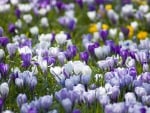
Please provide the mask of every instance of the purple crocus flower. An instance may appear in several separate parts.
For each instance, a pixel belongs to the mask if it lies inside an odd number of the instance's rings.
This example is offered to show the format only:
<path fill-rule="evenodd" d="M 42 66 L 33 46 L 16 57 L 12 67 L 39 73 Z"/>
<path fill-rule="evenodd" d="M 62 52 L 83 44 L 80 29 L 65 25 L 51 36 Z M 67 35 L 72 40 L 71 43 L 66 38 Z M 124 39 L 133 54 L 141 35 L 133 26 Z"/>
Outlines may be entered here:
<path fill-rule="evenodd" d="M 113 40 L 106 40 L 105 44 L 109 46 L 113 52 L 115 45 L 115 44 Z"/>
<path fill-rule="evenodd" d="M 68 28 L 71 30 L 74 30 L 76 23 L 74 19 L 71 19 L 68 24 Z"/>
<path fill-rule="evenodd" d="M 108 30 L 101 30 L 100 33 L 100 35 L 103 41 L 105 41 L 108 36 L 109 33 Z"/>
<path fill-rule="evenodd" d="M 81 113 L 79 109 L 75 109 L 75 111 L 74 109 L 72 113 Z"/>
<path fill-rule="evenodd" d="M 1 72 L 2 76 L 6 76 L 8 74 L 9 66 L 8 64 L 0 63 L 0 74 Z"/>
<path fill-rule="evenodd" d="M 62 9 L 64 4 L 60 1 L 57 1 L 56 6 L 60 11 Z"/>
<path fill-rule="evenodd" d="M 121 27 L 121 31 L 123 32 L 124 36 L 128 36 L 129 32 L 129 29 L 124 27 Z"/>
<path fill-rule="evenodd" d="M 27 113 L 38 113 L 37 109 L 34 107 L 30 107 L 32 108 L 29 108 Z"/>
<path fill-rule="evenodd" d="M 132 3 L 131 2 L 131 0 L 121 0 L 122 4 L 123 5 Z"/>
<path fill-rule="evenodd" d="M 35 87 L 37 84 L 37 79 L 34 75 L 34 77 L 31 77 L 30 81 L 28 85 L 29 85 L 31 91 L 33 91 Z"/>
<path fill-rule="evenodd" d="M 27 102 L 27 98 L 26 94 L 19 94 L 17 97 L 17 105 L 21 108 L 22 105 Z"/>
<path fill-rule="evenodd" d="M 11 58 L 14 54 L 15 54 L 17 49 L 17 45 L 12 43 L 8 43 L 6 49 L 7 47 L 7 50 Z"/>
<path fill-rule="evenodd" d="M 9 24 L 8 30 L 10 33 L 14 33 L 16 28 L 17 27 L 13 24 Z"/>
<path fill-rule="evenodd" d="M 99 43 L 97 42 L 94 43 L 89 45 L 88 46 L 88 52 L 89 50 L 90 54 L 94 54 L 94 49 L 98 47 L 99 47 Z"/>
<path fill-rule="evenodd" d="M 26 54 L 21 54 L 21 58 L 23 62 L 22 61 L 22 66 L 25 67 L 29 67 L 31 63 L 31 61 L 32 55 L 28 53 Z"/>
<path fill-rule="evenodd" d="M 125 64 L 125 62 L 128 56 L 128 51 L 126 50 L 120 50 L 120 56 L 121 56 L 123 61 L 122 64 Z"/>
<path fill-rule="evenodd" d="M 46 6 L 50 4 L 50 0 L 38 0 L 38 3 L 41 8 L 46 8 Z"/>
<path fill-rule="evenodd" d="M 43 60 L 46 60 L 48 65 L 55 64 L 56 61 L 54 57 L 51 57 L 47 56 L 43 58 L 45 59 Z"/>
<path fill-rule="evenodd" d="M 137 72 L 135 67 L 131 67 L 130 69 L 129 67 L 129 75 L 133 77 L 133 79 L 135 79 L 137 75 Z"/>
<path fill-rule="evenodd" d="M 80 53 L 80 58 L 81 60 L 86 62 L 87 64 L 89 57 L 89 55 L 87 51 L 83 52 Z"/>
<path fill-rule="evenodd" d="M 88 6 L 88 10 L 91 11 L 95 11 L 95 5 L 91 4 L 89 5 Z"/>
<path fill-rule="evenodd" d="M 77 47 L 74 45 L 70 45 L 72 46 L 68 46 L 67 52 L 69 56 L 69 58 L 74 58 L 72 57 L 76 56 L 77 52 Z"/>
<path fill-rule="evenodd" d="M 4 102 L 3 98 L 0 98 L 0 111 L 1 113 Z"/>
<path fill-rule="evenodd" d="M 52 96 L 48 95 L 41 97 L 40 100 L 40 104 L 42 108 L 43 109 L 47 111 L 48 111 L 51 105 L 52 105 L 52 100 L 53 102 L 52 98 L 53 100 Z"/>
<path fill-rule="evenodd" d="M 76 0 L 76 2 L 80 7 L 81 9 L 83 6 L 83 0 Z"/>
<path fill-rule="evenodd" d="M 18 8 L 15 10 L 15 14 L 17 18 L 20 18 L 21 12 Z"/>
<path fill-rule="evenodd" d="M 96 4 L 104 4 L 105 2 L 105 0 L 95 0 Z"/>
<path fill-rule="evenodd" d="M 1 46 L 5 46 L 9 43 L 9 39 L 6 37 L 0 37 L 0 44 Z"/>
<path fill-rule="evenodd" d="M 65 33 L 67 36 L 67 40 L 71 39 L 71 37 L 70 33 Z"/>

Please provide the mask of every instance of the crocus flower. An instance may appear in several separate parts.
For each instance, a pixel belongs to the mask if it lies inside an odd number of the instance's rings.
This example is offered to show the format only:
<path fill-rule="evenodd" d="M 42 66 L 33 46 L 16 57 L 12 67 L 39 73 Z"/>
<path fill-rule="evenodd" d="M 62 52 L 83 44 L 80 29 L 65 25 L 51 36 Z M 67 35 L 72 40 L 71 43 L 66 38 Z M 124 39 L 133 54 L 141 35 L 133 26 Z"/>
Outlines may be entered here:
<path fill-rule="evenodd" d="M 0 98 L 0 111 L 2 111 L 2 109 L 4 102 L 3 98 Z"/>
<path fill-rule="evenodd" d="M 70 99 L 68 98 L 62 100 L 62 105 L 64 108 L 66 112 L 66 113 L 70 113 L 72 110 L 72 103 Z"/>
<path fill-rule="evenodd" d="M 62 32 L 58 34 L 56 34 L 55 39 L 57 43 L 61 45 L 66 43 L 67 37 L 68 36 L 64 33 Z"/>
<path fill-rule="evenodd" d="M 32 55 L 30 54 L 21 54 L 21 58 L 23 62 L 22 61 L 22 66 L 25 67 L 29 67 L 31 65 L 31 61 Z"/>
<path fill-rule="evenodd" d="M 19 87 L 21 88 L 22 86 L 23 88 L 24 82 L 22 78 L 16 78 L 15 80 L 15 84 Z"/>
<path fill-rule="evenodd" d="M 109 33 L 108 30 L 100 30 L 100 35 L 103 41 L 105 41 L 107 38 Z"/>
<path fill-rule="evenodd" d="M 66 79 L 65 82 L 65 86 L 66 88 L 71 90 L 71 88 L 72 90 L 74 85 L 72 80 L 68 79 Z"/>
<path fill-rule="evenodd" d="M 6 98 L 9 92 L 9 88 L 8 83 L 4 82 L 0 85 L 0 92 L 2 97 L 5 98 Z"/>
<path fill-rule="evenodd" d="M 85 51 L 80 53 L 80 58 L 81 60 L 86 62 L 87 64 L 89 57 L 89 56 L 88 52 Z"/>
<path fill-rule="evenodd" d="M 20 18 L 21 14 L 20 10 L 18 8 L 15 10 L 15 14 L 17 18 Z"/>
<path fill-rule="evenodd" d="M 82 9 L 83 5 L 83 0 L 76 0 L 76 2 Z"/>
<path fill-rule="evenodd" d="M 48 19 L 46 17 L 42 17 L 44 18 L 41 18 L 41 26 L 46 27 L 50 26 L 49 25 Z"/>
<path fill-rule="evenodd" d="M 20 109 L 22 105 L 27 102 L 27 98 L 26 94 L 19 94 L 17 97 L 17 101 L 16 99 L 18 107 L 20 107 Z"/>
<path fill-rule="evenodd" d="M 48 110 L 52 104 L 53 98 L 53 97 L 49 95 L 46 95 L 40 98 L 40 104 L 42 108 L 43 109 L 47 111 L 48 111 Z"/>
<path fill-rule="evenodd" d="M 135 90 L 136 95 L 139 97 L 146 96 L 147 94 L 146 90 L 142 87 L 136 87 Z"/>
<path fill-rule="evenodd" d="M 75 109 L 75 111 L 74 109 L 72 113 L 81 113 L 79 109 Z"/>
<path fill-rule="evenodd" d="M 16 28 L 17 27 L 13 24 L 9 24 L 8 29 L 8 30 L 10 33 L 14 33 Z"/>
<path fill-rule="evenodd" d="M 10 56 L 11 57 L 15 54 L 17 49 L 17 45 L 13 43 L 8 43 L 6 47 L 8 52 Z"/>
<path fill-rule="evenodd" d="M 8 64 L 0 63 L 0 72 L 2 75 L 2 76 L 6 77 L 7 73 L 8 75 L 9 65 Z"/>
<path fill-rule="evenodd" d="M 0 49 L 0 61 L 5 55 L 5 53 L 3 49 Z"/>
<path fill-rule="evenodd" d="M 9 43 L 9 39 L 6 37 L 0 37 L 0 44 L 1 46 L 5 46 Z"/>

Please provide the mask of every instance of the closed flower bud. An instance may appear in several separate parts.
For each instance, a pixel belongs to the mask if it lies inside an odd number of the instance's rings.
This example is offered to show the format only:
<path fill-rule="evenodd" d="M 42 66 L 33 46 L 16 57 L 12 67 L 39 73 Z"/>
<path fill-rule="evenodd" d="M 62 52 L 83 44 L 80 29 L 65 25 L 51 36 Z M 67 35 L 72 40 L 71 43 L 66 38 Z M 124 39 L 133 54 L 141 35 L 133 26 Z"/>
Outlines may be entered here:
<path fill-rule="evenodd" d="M 44 18 L 41 18 L 41 25 L 44 27 L 48 27 L 49 26 L 48 19 L 46 17 L 42 17 Z"/>
<path fill-rule="evenodd" d="M 74 85 L 73 81 L 69 79 L 66 79 L 65 82 L 65 87 L 68 89 L 72 90 Z"/>
<path fill-rule="evenodd" d="M 16 99 L 18 107 L 20 107 L 20 109 L 22 105 L 27 102 L 27 98 L 26 94 L 19 94 L 17 97 L 17 101 Z"/>
<path fill-rule="evenodd" d="M 0 92 L 3 98 L 4 96 L 4 98 L 8 95 L 9 91 L 9 88 L 8 83 L 5 82 L 1 84 L 0 87 Z"/>
<path fill-rule="evenodd" d="M 136 87 L 135 90 L 136 95 L 139 97 L 141 97 L 147 95 L 147 94 L 146 90 L 142 87 Z"/>
<path fill-rule="evenodd" d="M 72 110 L 72 103 L 70 99 L 68 98 L 62 100 L 62 105 L 64 108 L 66 112 L 66 113 L 70 113 Z"/>
<path fill-rule="evenodd" d="M 19 87 L 21 87 L 19 88 L 23 87 L 24 82 L 23 79 L 19 78 L 16 78 L 15 80 L 15 84 Z"/>
<path fill-rule="evenodd" d="M 50 109 L 51 104 L 52 106 L 53 97 L 49 95 L 47 95 L 40 98 L 40 104 L 43 109 L 46 110 Z"/>
<path fill-rule="evenodd" d="M 0 49 L 0 61 L 5 55 L 5 53 L 3 49 Z"/>
<path fill-rule="evenodd" d="M 149 70 L 149 65 L 146 63 L 144 63 L 143 66 L 143 72 L 148 72 Z"/>

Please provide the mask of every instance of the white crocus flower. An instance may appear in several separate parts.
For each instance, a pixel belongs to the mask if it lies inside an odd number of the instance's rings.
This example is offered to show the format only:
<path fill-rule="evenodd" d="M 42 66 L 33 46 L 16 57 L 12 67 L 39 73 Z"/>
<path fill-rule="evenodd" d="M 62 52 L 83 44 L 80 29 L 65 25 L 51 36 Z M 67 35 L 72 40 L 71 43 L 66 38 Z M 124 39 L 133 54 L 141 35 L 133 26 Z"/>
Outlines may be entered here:
<path fill-rule="evenodd" d="M 66 43 L 67 39 L 67 35 L 65 33 L 61 32 L 57 34 L 56 33 L 55 39 L 57 43 L 61 45 Z"/>
<path fill-rule="evenodd" d="M 1 113 L 15 113 L 9 110 L 6 110 Z"/>
<path fill-rule="evenodd" d="M 42 41 L 51 42 L 51 41 L 53 37 L 54 36 L 50 33 L 48 34 L 41 34 L 39 37 L 39 41 L 41 42 Z"/>
<path fill-rule="evenodd" d="M 95 48 L 94 51 L 95 54 L 98 59 L 100 59 L 104 56 L 102 47 L 97 47 L 99 48 Z"/>
<path fill-rule="evenodd" d="M 22 28 L 22 22 L 19 18 L 15 23 L 16 27 L 21 28 Z"/>
<path fill-rule="evenodd" d="M 0 4 L 0 12 L 6 12 L 10 10 L 10 4 L 2 4 L 4 5 Z"/>
<path fill-rule="evenodd" d="M 47 71 L 48 65 L 46 60 L 39 60 L 39 63 L 38 61 L 40 68 L 41 66 L 42 71 L 45 72 Z"/>
<path fill-rule="evenodd" d="M 82 75 L 86 75 L 84 76 L 88 75 L 91 75 L 92 73 L 92 71 L 90 67 L 86 65 L 84 67 L 83 65 L 82 71 Z"/>
<path fill-rule="evenodd" d="M 32 54 L 32 52 L 31 48 L 27 47 L 29 46 L 25 46 L 21 48 L 18 48 L 19 53 L 22 54 L 29 54 L 27 53 Z"/>
<path fill-rule="evenodd" d="M 39 30 L 37 26 L 32 27 L 30 29 L 30 33 L 33 35 L 37 35 L 39 32 Z"/>
<path fill-rule="evenodd" d="M 135 66 L 136 63 L 135 60 L 130 57 L 127 57 L 126 62 L 125 63 L 127 67 L 131 67 Z"/>
<path fill-rule="evenodd" d="M 69 10 L 65 12 L 65 16 L 69 17 L 70 19 L 73 18 L 74 18 L 74 11 L 73 10 Z"/>
<path fill-rule="evenodd" d="M 41 18 L 41 22 L 40 20 L 41 26 L 46 27 L 50 26 L 49 25 L 47 17 L 45 17 Z"/>
<path fill-rule="evenodd" d="M 146 13 L 148 14 L 145 14 L 146 21 L 150 23 L 150 13 Z"/>
<path fill-rule="evenodd" d="M 23 19 L 27 24 L 31 23 L 33 18 L 32 19 L 32 15 L 28 14 L 24 14 L 26 15 L 23 15 Z"/>
<path fill-rule="evenodd" d="M 58 66 L 54 66 L 56 67 L 50 67 L 50 71 L 52 75 L 57 76 L 59 76 L 62 72 L 62 68 Z"/>
<path fill-rule="evenodd" d="M 18 4 L 18 7 L 21 12 L 27 12 L 31 11 L 32 7 L 32 5 L 30 4 Z"/>
<path fill-rule="evenodd" d="M 9 92 L 9 88 L 8 83 L 5 82 L 1 84 L 0 87 L 0 92 L 3 97 L 6 97 L 7 96 Z"/>
<path fill-rule="evenodd" d="M 141 5 L 139 8 L 139 10 L 143 13 L 147 13 L 149 9 L 149 6 L 147 5 Z"/>
<path fill-rule="evenodd" d="M 113 39 L 117 37 L 115 37 L 117 34 L 117 29 L 113 28 L 115 29 L 110 29 L 109 32 L 110 37 L 114 38 Z"/>
<path fill-rule="evenodd" d="M 49 49 L 50 56 L 51 55 L 55 57 L 57 57 L 59 52 L 59 48 L 55 47 L 52 47 L 50 48 Z"/>
<path fill-rule="evenodd" d="M 129 15 L 132 15 L 134 11 L 133 6 L 132 4 L 128 4 L 124 6 L 123 5 L 121 12 L 123 13 L 121 13 L 124 18 L 125 15 L 125 17 Z"/>
<path fill-rule="evenodd" d="M 133 30 L 137 30 L 138 26 L 138 22 L 135 21 L 131 23 L 131 26 L 135 29 Z"/>
<path fill-rule="evenodd" d="M 89 18 L 89 19 L 93 21 L 94 19 L 95 21 L 96 15 L 96 11 L 89 11 L 88 10 L 87 15 Z"/>
<path fill-rule="evenodd" d="M 17 5 L 19 2 L 19 0 L 10 0 L 11 4 L 13 5 Z"/>
<path fill-rule="evenodd" d="M 5 53 L 3 49 L 0 49 L 0 61 L 5 55 Z"/>
<path fill-rule="evenodd" d="M 47 12 L 48 11 L 44 8 L 40 8 L 42 9 L 38 10 L 38 14 L 43 15 L 41 16 L 45 16 Z"/>

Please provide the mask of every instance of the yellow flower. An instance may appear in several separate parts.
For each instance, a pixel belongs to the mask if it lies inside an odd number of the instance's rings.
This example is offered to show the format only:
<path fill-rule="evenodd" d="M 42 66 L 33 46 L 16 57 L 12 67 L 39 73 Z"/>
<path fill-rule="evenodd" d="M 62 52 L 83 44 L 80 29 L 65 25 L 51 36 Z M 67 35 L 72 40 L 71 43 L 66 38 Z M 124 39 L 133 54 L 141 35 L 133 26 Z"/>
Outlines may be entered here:
<path fill-rule="evenodd" d="M 102 29 L 104 30 L 108 30 L 109 26 L 106 24 L 102 24 Z"/>
<path fill-rule="evenodd" d="M 90 33 L 93 33 L 98 31 L 97 26 L 96 24 L 91 24 L 88 30 Z"/>
<path fill-rule="evenodd" d="M 107 11 L 108 11 L 112 9 L 112 5 L 110 4 L 109 4 L 105 5 L 106 12 Z"/>
<path fill-rule="evenodd" d="M 127 26 L 128 30 L 129 28 L 129 32 L 128 36 L 131 37 L 133 36 L 134 32 L 134 28 L 131 26 Z"/>
<path fill-rule="evenodd" d="M 149 34 L 145 31 L 141 31 L 137 34 L 137 38 L 141 40 L 145 39 L 148 35 Z"/>

